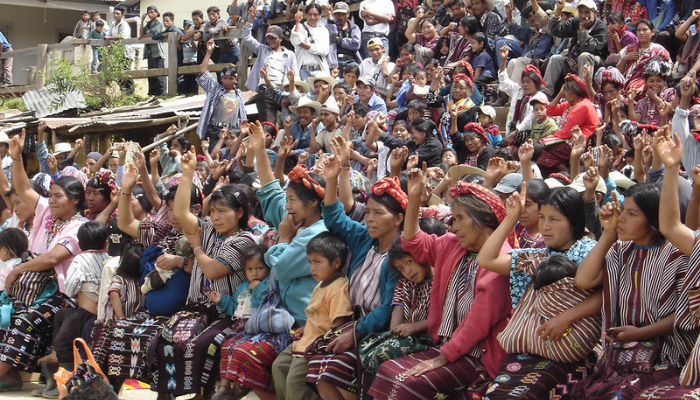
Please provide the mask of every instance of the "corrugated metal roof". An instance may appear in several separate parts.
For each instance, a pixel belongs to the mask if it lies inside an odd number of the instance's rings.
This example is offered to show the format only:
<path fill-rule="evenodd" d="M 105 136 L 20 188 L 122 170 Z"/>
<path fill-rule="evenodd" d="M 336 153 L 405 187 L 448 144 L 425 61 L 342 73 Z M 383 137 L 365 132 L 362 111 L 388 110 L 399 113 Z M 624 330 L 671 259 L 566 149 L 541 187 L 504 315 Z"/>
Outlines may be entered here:
<path fill-rule="evenodd" d="M 26 106 L 29 110 L 34 111 L 37 118 L 41 118 L 67 110 L 86 107 L 86 103 L 82 93 L 76 91 L 68 94 L 63 100 L 58 108 L 53 108 L 52 102 L 60 99 L 58 95 L 50 92 L 50 86 L 48 87 L 42 88 L 25 93 L 22 97 Z"/>

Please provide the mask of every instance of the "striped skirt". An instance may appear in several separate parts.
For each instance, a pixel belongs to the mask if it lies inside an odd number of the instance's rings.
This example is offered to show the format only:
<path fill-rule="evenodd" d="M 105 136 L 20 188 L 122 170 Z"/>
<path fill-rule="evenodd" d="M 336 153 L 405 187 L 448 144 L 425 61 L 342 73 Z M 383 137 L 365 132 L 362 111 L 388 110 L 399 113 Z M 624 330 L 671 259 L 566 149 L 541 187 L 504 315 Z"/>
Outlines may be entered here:
<path fill-rule="evenodd" d="M 148 312 L 143 312 L 122 320 L 115 319 L 95 322 L 92 332 L 90 345 L 96 360 L 109 379 L 117 381 L 127 379 L 136 379 L 147 382 L 151 382 L 155 364 L 156 347 L 163 327 L 169 319 L 168 317 L 152 317 Z"/>
<path fill-rule="evenodd" d="M 516 354 L 507 357 L 493 381 L 490 385 L 484 398 L 486 400 L 509 399 L 541 400 L 548 399 L 552 400 L 561 398 L 569 392 L 573 385 L 587 376 L 595 365 L 595 359 L 586 359 L 578 362 L 570 363 L 556 362 L 536 355 Z"/>
<path fill-rule="evenodd" d="M 633 399 L 638 400 L 646 400 L 653 399 L 670 400 L 674 399 L 683 400 L 690 400 L 700 398 L 700 386 L 681 386 L 679 380 L 676 378 L 672 378 L 651 386 L 645 389 Z"/>
<path fill-rule="evenodd" d="M 406 376 L 405 372 L 421 362 L 438 357 L 441 353 L 436 347 L 426 351 L 382 363 L 368 394 L 375 399 L 405 399 L 428 400 L 452 398 L 450 399 L 468 399 L 479 398 L 485 391 L 490 379 L 485 368 L 479 359 L 469 356 L 463 356 L 454 362 L 419 376 Z"/>
<path fill-rule="evenodd" d="M 36 367 L 36 360 L 48 354 L 50 344 L 52 343 L 53 325 L 54 316 L 60 310 L 68 307 L 72 308 L 76 305 L 67 297 L 61 293 L 57 293 L 42 304 L 25 312 L 13 315 L 10 321 L 10 326 L 6 328 L 0 328 L 0 362 L 7 364 L 22 371 L 34 371 Z"/>
<path fill-rule="evenodd" d="M 350 351 L 339 354 L 316 354 L 309 359 L 309 364 L 306 382 L 313 386 L 322 381 L 330 384 L 342 390 L 352 393 L 357 393 L 358 381 L 356 372 L 358 365 L 358 357 L 356 348 Z"/>
<path fill-rule="evenodd" d="M 222 348 L 221 369 L 221 379 L 227 379 L 239 383 L 244 386 L 256 391 L 263 391 L 271 393 L 275 392 L 273 385 L 271 367 L 278 354 L 271 343 L 264 341 L 253 342 L 249 340 L 238 343 L 231 343 L 236 341 L 234 339 L 226 342 Z"/>
<path fill-rule="evenodd" d="M 195 393 L 199 394 L 206 398 L 210 398 L 214 392 L 216 382 L 219 376 L 220 358 L 220 348 L 228 333 L 224 331 L 230 327 L 232 322 L 230 318 L 225 318 L 216 321 L 206 328 L 195 337 L 186 343 L 183 349 L 161 338 L 157 343 L 156 358 L 157 369 L 154 378 L 154 383 L 151 387 L 160 393 L 169 393 L 178 396 Z"/>
<path fill-rule="evenodd" d="M 571 146 L 566 142 L 556 144 L 548 148 L 543 149 L 541 154 L 536 163 L 543 169 L 552 170 L 556 170 L 555 167 L 561 164 L 568 164 L 570 158 Z"/>

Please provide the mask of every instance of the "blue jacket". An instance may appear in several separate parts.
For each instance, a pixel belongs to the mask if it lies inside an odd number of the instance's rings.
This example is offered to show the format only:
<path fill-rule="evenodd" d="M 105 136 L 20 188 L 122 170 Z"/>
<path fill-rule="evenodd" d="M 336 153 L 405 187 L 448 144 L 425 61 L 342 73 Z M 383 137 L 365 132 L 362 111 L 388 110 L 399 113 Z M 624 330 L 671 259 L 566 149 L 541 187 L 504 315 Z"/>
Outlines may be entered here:
<path fill-rule="evenodd" d="M 216 305 L 221 311 L 227 315 L 233 315 L 238 305 L 238 297 L 244 292 L 249 290 L 250 281 L 244 281 L 238 285 L 234 294 L 232 295 L 221 295 L 220 302 Z M 268 288 L 269 280 L 269 276 L 264 279 L 250 291 L 251 297 L 251 308 L 254 309 L 259 308 L 262 300 L 263 292 Z"/>
<path fill-rule="evenodd" d="M 273 246 L 265 253 L 265 261 L 271 268 L 279 287 L 280 297 L 283 305 L 295 319 L 298 324 L 303 326 L 306 322 L 305 310 L 308 305 L 311 293 L 318 283 L 311 275 L 306 250 L 306 246 L 311 239 L 320 233 L 327 230 L 323 221 L 319 220 L 307 228 L 299 232 L 290 244 L 282 243 Z M 286 196 L 277 179 L 265 185 L 256 192 L 262 206 L 265 221 L 270 222 L 277 230 L 280 223 L 287 213 L 285 208 L 286 202 Z"/>
<path fill-rule="evenodd" d="M 348 22 L 351 33 L 351 37 L 344 38 L 340 38 L 336 41 L 330 41 L 330 50 L 327 57 L 328 64 L 331 69 L 338 67 L 338 48 L 340 47 L 353 52 L 355 63 L 360 64 L 362 60 L 360 56 L 359 51 L 361 44 L 361 29 L 351 21 Z M 331 39 L 339 35 L 338 25 L 332 21 L 328 21 L 326 25 Z M 342 76 L 342 71 L 340 71 Z"/>
<path fill-rule="evenodd" d="M 370 237 L 365 226 L 353 220 L 344 213 L 343 205 L 337 200 L 334 204 L 322 206 L 323 220 L 329 231 L 338 235 L 346 242 L 352 255 L 350 269 L 348 274 L 350 279 L 355 270 L 362 265 L 368 252 L 373 246 L 378 245 L 378 240 Z M 398 280 L 398 272 L 388 264 L 390 258 L 386 257 L 381 267 L 380 282 L 380 290 L 381 304 L 375 309 L 360 319 L 356 328 L 359 334 L 363 337 L 370 333 L 388 331 L 391 317 L 393 292 Z"/>

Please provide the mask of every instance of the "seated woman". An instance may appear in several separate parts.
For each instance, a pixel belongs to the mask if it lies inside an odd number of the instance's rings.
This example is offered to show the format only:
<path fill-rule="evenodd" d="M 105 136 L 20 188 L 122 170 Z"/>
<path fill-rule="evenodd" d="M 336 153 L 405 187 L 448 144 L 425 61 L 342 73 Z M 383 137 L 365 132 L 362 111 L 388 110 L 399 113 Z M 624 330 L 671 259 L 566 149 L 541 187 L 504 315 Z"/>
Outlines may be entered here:
<path fill-rule="evenodd" d="M 559 130 L 541 140 L 546 147 L 536 162 L 541 169 L 543 176 L 547 176 L 551 173 L 569 170 L 568 166 L 573 140 L 571 133 L 573 127 L 578 126 L 587 139 L 596 129 L 599 123 L 599 118 L 594 106 L 589 97 L 585 83 L 577 75 L 569 74 L 565 77 L 565 82 L 557 96 L 552 101 L 547 109 L 547 116 L 561 116 L 558 124 Z M 560 104 L 561 98 L 567 99 Z"/>
<path fill-rule="evenodd" d="M 700 263 L 698 261 L 700 237 L 697 233 L 681 222 L 681 213 L 678 203 L 678 188 L 681 159 L 684 149 L 677 135 L 672 135 L 670 129 L 666 127 L 659 132 L 654 144 L 656 152 L 666 167 L 660 197 L 664 199 L 664 205 L 658 207 L 659 234 L 665 236 L 668 242 L 664 247 L 676 248 L 689 258 L 687 271 L 682 278 L 682 284 L 677 299 L 678 309 L 675 313 L 675 320 L 673 324 L 673 332 L 695 332 L 694 339 L 700 326 L 697 307 L 700 294 L 697 289 L 698 285 Z M 700 343 L 696 340 L 692 349 L 682 360 L 685 364 L 679 374 L 671 377 L 662 382 L 649 386 L 636 396 L 635 399 L 649 399 L 657 393 L 664 393 L 664 397 L 671 399 L 681 399 L 690 398 L 697 393 L 700 386 Z"/>
<path fill-rule="evenodd" d="M 22 152 L 25 141 L 25 131 L 11 139 L 9 153 L 13 161 L 11 168 L 16 192 L 30 210 L 34 210 L 34 227 L 30 236 L 30 250 L 36 257 L 12 269 L 5 280 L 5 287 L 9 287 L 26 271 L 55 271 L 58 283 L 58 292 L 40 305 L 12 317 L 10 324 L 12 329 L 0 328 L 0 390 L 20 390 L 23 384 L 18 371 L 34 371 L 37 359 L 47 354 L 47 347 L 51 342 L 53 316 L 62 308 L 75 306 L 65 294 L 65 280 L 69 266 L 75 255 L 80 253 L 77 237 L 77 229 L 87 221 L 80 213 L 84 208 L 85 195 L 83 186 L 77 179 L 70 177 L 61 177 L 51 187 L 50 192 L 51 200 L 41 197 L 31 187 L 22 162 Z"/>
<path fill-rule="evenodd" d="M 587 375 L 586 360 L 589 353 L 599 341 L 600 311 L 600 295 L 591 291 L 577 289 L 572 278 L 557 284 L 556 290 L 568 292 L 566 297 L 557 302 L 561 307 L 554 310 L 547 310 L 547 315 L 540 315 L 536 306 L 541 293 L 534 288 L 533 282 L 540 264 L 552 254 L 562 254 L 578 265 L 594 245 L 594 241 L 584 238 L 585 220 L 582 197 L 573 188 L 560 188 L 552 190 L 539 206 L 539 228 L 546 247 L 517 249 L 507 254 L 500 252 L 500 246 L 507 237 L 525 207 L 528 186 L 522 194 L 516 192 L 507 202 L 508 214 L 501 225 L 486 242 L 476 260 L 487 269 L 509 277 L 510 281 L 510 293 L 514 314 L 508 326 L 498 338 L 509 355 L 499 369 L 496 381 L 491 384 L 485 398 L 490 400 L 515 398 L 536 399 L 548 398 L 551 390 L 557 395 L 567 394 L 573 382 Z M 543 364 L 549 373 L 538 380 L 529 380 L 529 374 L 538 371 Z M 569 337 L 569 328 L 576 331 Z"/>
<path fill-rule="evenodd" d="M 444 112 L 439 116 L 438 128 L 440 135 L 440 139 L 444 146 L 449 147 L 452 143 L 452 133 L 453 113 L 457 112 L 457 128 L 462 127 L 468 123 L 476 121 L 476 104 L 472 101 L 471 97 L 473 89 L 473 79 L 464 74 L 458 74 L 453 77 L 450 95 L 442 96 L 438 93 L 440 80 L 442 79 L 443 72 L 443 68 L 437 68 L 428 94 L 426 98 L 429 106 L 435 108 L 444 107 Z M 466 156 L 463 148 L 458 154 L 458 163 L 463 163 Z"/>
<path fill-rule="evenodd" d="M 397 138 L 384 131 L 379 138 L 388 148 L 393 149 L 405 146 L 408 150 L 408 156 L 414 154 L 418 154 L 418 165 L 425 161 L 430 168 L 440 164 L 443 145 L 435 135 L 435 124 L 427 118 L 422 117 L 417 119 L 410 124 L 410 139 L 404 140 Z"/>
<path fill-rule="evenodd" d="M 631 87 L 638 86 L 643 81 L 644 69 L 647 62 L 653 58 L 660 57 L 665 61 L 670 61 L 670 53 L 660 44 L 652 42 L 655 32 L 653 23 L 647 19 L 642 19 L 637 23 L 635 33 L 639 41 L 635 44 L 627 46 L 620 51 L 620 60 L 616 67 L 626 77 L 625 92 Z"/>
<path fill-rule="evenodd" d="M 585 290 L 603 284 L 603 332 L 606 339 L 623 344 L 635 341 L 649 341 L 658 345 L 658 352 L 651 352 L 647 359 L 638 358 L 636 362 L 650 362 L 654 367 L 646 373 L 639 372 L 627 385 L 617 385 L 608 389 L 609 395 L 631 398 L 647 387 L 673 377 L 678 377 L 698 335 L 700 328 L 683 329 L 673 324 L 679 315 L 687 312 L 687 305 L 678 298 L 688 264 L 688 258 L 659 232 L 659 209 L 662 189 L 655 183 L 647 182 L 632 186 L 625 192 L 625 198 L 620 208 L 614 191 L 612 202 L 607 204 L 600 210 L 599 215 L 603 231 L 598 243 L 582 262 L 576 275 L 576 284 Z M 598 381 L 590 379 L 583 380 L 580 384 L 590 386 L 600 382 L 600 377 Z M 614 371 L 621 375 L 632 374 L 626 371 Z M 664 207 L 674 208 L 670 203 Z M 603 361 L 598 362 L 601 369 Z"/>
<path fill-rule="evenodd" d="M 459 181 L 449 192 L 454 199 L 452 232 L 439 237 L 425 234 L 418 228 L 419 200 L 424 187 L 425 173 L 416 169 L 409 171 L 409 198 L 402 242 L 403 248 L 414 256 L 418 262 L 436 266 L 428 316 L 428 332 L 437 347 L 408 356 L 382 363 L 369 393 L 374 399 L 403 398 L 451 398 L 459 394 L 468 396 L 482 396 L 489 380 L 493 378 L 506 355 L 495 337 L 506 326 L 510 310 L 508 295 L 508 278 L 484 269 L 478 265 L 475 254 L 480 251 L 487 238 L 495 231 L 505 216 L 505 209 L 497 195 L 481 186 Z M 510 246 L 504 243 L 502 251 L 510 251 Z"/>
<path fill-rule="evenodd" d="M 407 200 L 406 194 L 401 190 L 397 178 L 383 178 L 371 186 L 364 213 L 364 225 L 352 220 L 344 211 L 343 204 L 339 202 L 336 188 L 340 186 L 341 199 L 351 195 L 349 166 L 350 148 L 342 137 L 334 138 L 334 151 L 337 155 L 329 159 L 325 166 L 325 173 L 328 178 L 323 207 L 324 222 L 328 230 L 339 235 L 348 245 L 352 256 L 348 273 L 350 302 L 353 309 L 359 308 L 363 317 L 345 326 L 342 333 L 330 342 L 328 354 L 318 353 L 310 357 L 306 382 L 314 385 L 323 399 L 331 399 L 351 393 L 365 393 L 370 384 L 355 366 L 358 365 L 357 341 L 368 334 L 388 330 L 391 318 L 391 300 L 398 278 L 396 271 L 390 268 L 387 253 L 395 239 L 399 238 Z"/>
<path fill-rule="evenodd" d="M 437 43 L 440 36 L 436 30 L 437 23 L 435 19 L 431 18 L 426 18 L 425 12 L 422 7 L 416 9 L 415 17 L 408 25 L 405 35 L 410 42 L 415 44 L 416 61 L 422 65 L 426 65 L 429 60 L 432 59 L 435 54 Z M 422 33 L 415 33 L 415 30 L 420 27 Z"/>
<path fill-rule="evenodd" d="M 676 97 L 676 91 L 674 87 L 666 88 L 666 82 L 671 72 L 672 64 L 657 57 L 650 60 L 645 64 L 644 71 L 644 86 L 635 88 L 630 90 L 630 100 L 638 100 L 635 107 L 629 107 L 629 113 L 630 119 L 643 123 L 648 123 L 660 126 L 668 122 L 669 116 L 673 114 L 672 104 Z"/>
<path fill-rule="evenodd" d="M 185 309 L 178 312 L 182 319 L 177 323 L 203 323 L 202 331 L 184 340 L 173 337 L 171 341 L 161 337 L 156 350 L 158 377 L 156 388 L 159 399 L 168 399 L 172 395 L 178 396 L 195 392 L 195 399 L 209 398 L 213 394 L 219 367 L 219 348 L 226 334 L 222 332 L 231 325 L 231 321 L 210 302 L 208 293 L 213 290 L 223 295 L 232 295 L 239 284 L 245 280 L 243 253 L 255 246 L 255 240 L 247 225 L 250 211 L 245 194 L 235 185 L 225 185 L 212 193 L 210 201 L 209 218 L 201 220 L 190 212 L 192 182 L 197 161 L 193 146 L 182 158 L 183 173 L 174 199 L 173 212 L 193 248 L 195 259 L 192 271 Z"/>
<path fill-rule="evenodd" d="M 486 170 L 489 160 L 495 155 L 495 151 L 487 134 L 484 129 L 480 124 L 473 122 L 469 122 L 463 128 L 463 132 L 457 132 L 452 135 L 455 148 L 459 154 L 460 150 L 466 148 L 467 155 L 462 165 L 476 167 L 482 170 Z M 453 122 L 457 120 L 456 111 L 453 111 Z M 456 124 L 453 124 L 453 131 Z"/>

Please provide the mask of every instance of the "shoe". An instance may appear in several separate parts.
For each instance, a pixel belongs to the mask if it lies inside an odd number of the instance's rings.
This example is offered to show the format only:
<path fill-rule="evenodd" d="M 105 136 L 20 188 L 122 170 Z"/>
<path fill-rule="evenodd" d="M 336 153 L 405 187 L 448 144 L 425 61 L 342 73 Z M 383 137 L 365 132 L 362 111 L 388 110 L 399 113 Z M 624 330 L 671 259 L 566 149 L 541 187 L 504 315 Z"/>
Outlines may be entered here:
<path fill-rule="evenodd" d="M 56 387 L 54 387 L 54 388 L 50 390 L 46 390 L 46 388 L 42 393 L 42 397 L 47 398 L 53 399 L 57 399 L 59 395 L 59 389 Z"/>
<path fill-rule="evenodd" d="M 0 392 L 13 391 L 20 391 L 23 385 L 23 382 L 20 378 L 19 380 L 12 382 L 0 383 Z"/>
<path fill-rule="evenodd" d="M 223 386 L 220 386 L 216 393 L 211 397 L 211 400 L 227 400 L 236 399 L 235 394 L 233 390 L 229 387 L 225 386 L 221 385 Z"/>
<path fill-rule="evenodd" d="M 44 389 L 43 388 L 41 389 L 35 389 L 31 391 L 31 394 L 36 397 L 43 397 L 43 393 Z"/>

